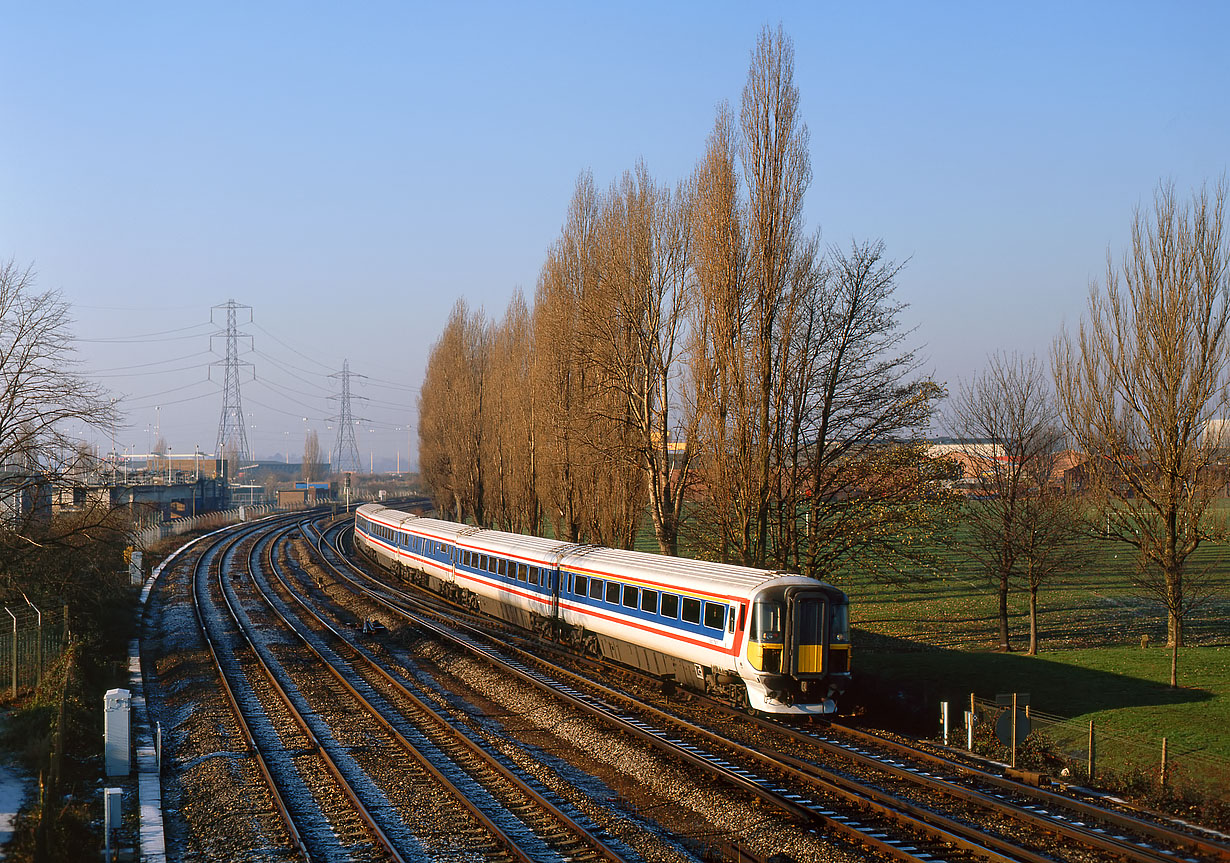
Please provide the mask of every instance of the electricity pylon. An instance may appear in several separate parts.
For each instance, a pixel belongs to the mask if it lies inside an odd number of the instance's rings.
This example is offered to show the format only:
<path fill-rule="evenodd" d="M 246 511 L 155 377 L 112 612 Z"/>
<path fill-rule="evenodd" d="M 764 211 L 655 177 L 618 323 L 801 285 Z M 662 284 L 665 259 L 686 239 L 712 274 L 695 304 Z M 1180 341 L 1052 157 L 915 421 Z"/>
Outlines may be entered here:
<path fill-rule="evenodd" d="M 225 359 L 212 363 L 211 366 L 224 366 L 223 405 L 219 423 L 215 454 L 215 458 L 225 458 L 228 453 L 234 453 L 240 464 L 251 461 L 251 454 L 246 433 L 240 390 L 240 367 L 253 365 L 239 359 L 238 341 L 242 338 L 252 340 L 252 335 L 237 331 L 237 310 L 247 310 L 250 324 L 252 319 L 251 307 L 228 299 L 227 303 L 211 307 L 211 323 L 213 323 L 213 311 L 223 309 L 227 311 L 227 324 L 225 332 L 211 334 L 211 348 L 213 338 L 226 337 Z"/>
<path fill-rule="evenodd" d="M 341 395 L 329 397 L 341 401 L 340 415 L 338 419 L 338 433 L 336 445 L 334 449 L 333 468 L 334 473 L 352 472 L 356 473 L 360 472 L 360 465 L 358 449 L 355 433 L 355 426 L 360 420 L 352 417 L 350 379 L 354 377 L 367 377 L 349 371 L 348 359 L 344 361 L 343 370 L 330 376 L 341 379 Z"/>

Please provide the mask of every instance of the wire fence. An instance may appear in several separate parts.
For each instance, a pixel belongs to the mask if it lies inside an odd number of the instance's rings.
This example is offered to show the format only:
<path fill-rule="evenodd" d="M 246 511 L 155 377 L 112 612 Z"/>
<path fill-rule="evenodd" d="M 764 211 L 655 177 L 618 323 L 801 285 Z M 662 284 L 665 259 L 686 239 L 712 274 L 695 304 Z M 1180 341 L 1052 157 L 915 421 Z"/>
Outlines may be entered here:
<path fill-rule="evenodd" d="M 58 608 L 44 611 L 28 604 L 17 606 L 5 605 L 6 614 L 0 617 L 0 626 L 6 626 L 6 631 L 0 634 L 0 686 L 15 699 L 19 693 L 31 691 L 40 684 L 44 673 L 58 661 L 67 644 L 67 608 Z"/>
<path fill-rule="evenodd" d="M 1015 753 L 1017 766 L 1040 771 L 1056 779 L 1090 784 L 1127 793 L 1141 793 L 1164 789 L 1177 796 L 1189 794 L 1225 799 L 1230 795 L 1230 761 L 1161 736 L 1145 737 L 1117 732 L 1088 719 L 1073 719 L 1018 705 L 1018 723 L 1029 726 L 1027 735 L 1017 731 L 1020 742 Z M 973 749 L 980 754 L 1011 764 L 1013 756 L 1012 748 L 1001 739 L 1011 739 L 1011 705 L 972 696 L 962 709 L 967 712 L 972 705 L 977 717 L 973 737 Z M 959 710 L 952 718 L 949 743 L 967 748 L 971 737 Z"/>
<path fill-rule="evenodd" d="M 136 533 L 136 545 L 140 548 L 148 548 L 161 539 L 184 534 L 194 531 L 220 527 L 276 511 L 279 507 L 268 504 L 257 504 L 244 506 L 228 510 L 204 513 L 196 516 L 175 519 L 147 527 Z"/>

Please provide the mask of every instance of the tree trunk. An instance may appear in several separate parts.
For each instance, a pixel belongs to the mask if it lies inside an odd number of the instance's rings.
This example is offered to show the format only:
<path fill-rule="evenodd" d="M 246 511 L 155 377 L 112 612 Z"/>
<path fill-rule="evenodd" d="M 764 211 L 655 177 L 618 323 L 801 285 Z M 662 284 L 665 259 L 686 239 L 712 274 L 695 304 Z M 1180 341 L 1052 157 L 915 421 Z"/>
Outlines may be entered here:
<path fill-rule="evenodd" d="M 1177 666 L 1179 647 L 1179 643 L 1177 640 L 1171 644 L 1171 656 L 1170 679 L 1170 684 L 1171 688 L 1178 688 L 1177 677 Z"/>
<path fill-rule="evenodd" d="M 1182 646 L 1183 641 L 1182 592 L 1182 574 L 1166 573 L 1166 583 L 1165 587 L 1168 612 L 1167 646 L 1174 647 Z"/>
<path fill-rule="evenodd" d="M 1001 572 L 998 592 L 999 606 L 998 612 L 999 618 L 999 648 L 1006 653 L 1011 651 L 1009 635 L 1008 606 L 1009 577 L 1007 572 Z"/>
<path fill-rule="evenodd" d="M 1030 626 L 1030 633 L 1028 655 L 1037 655 L 1038 651 L 1038 628 L 1037 605 L 1037 587 L 1031 584 L 1030 591 L 1029 604 Z"/>

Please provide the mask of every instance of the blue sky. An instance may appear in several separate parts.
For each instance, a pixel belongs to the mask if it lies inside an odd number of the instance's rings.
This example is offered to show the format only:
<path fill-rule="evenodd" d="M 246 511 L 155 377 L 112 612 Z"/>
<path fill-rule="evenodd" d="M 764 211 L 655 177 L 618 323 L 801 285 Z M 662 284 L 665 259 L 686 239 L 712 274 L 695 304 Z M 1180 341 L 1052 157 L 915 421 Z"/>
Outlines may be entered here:
<path fill-rule="evenodd" d="M 406 457 L 413 440 L 414 405 L 428 350 L 458 296 L 498 318 L 516 287 L 531 295 L 546 250 L 558 232 L 577 176 L 588 168 L 603 188 L 642 157 L 655 177 L 673 184 L 694 169 L 721 100 L 737 104 L 757 33 L 780 23 L 794 43 L 802 112 L 810 131 L 814 178 L 806 206 L 808 222 L 830 243 L 882 238 L 891 257 L 908 261 L 898 291 L 927 369 L 954 389 L 998 349 L 1046 355 L 1059 326 L 1079 321 L 1091 279 L 1102 279 L 1108 252 L 1122 254 L 1134 207 L 1148 204 L 1159 180 L 1173 180 L 1182 193 L 1225 174 L 1230 162 L 1230 5 L 1219 3 L 926 3 L 324 4 L 2 4 L 6 46 L 0 58 L 0 256 L 37 269 L 40 287 L 58 289 L 73 306 L 83 368 L 124 397 L 128 424 L 115 432 L 118 447 L 143 452 L 156 423 L 174 451 L 212 448 L 221 410 L 220 369 L 210 372 L 210 307 L 232 298 L 253 308 L 253 380 L 242 385 L 256 455 L 300 454 L 305 427 L 334 444 L 335 373 L 345 360 L 367 379 L 354 385 L 363 459 Z"/>

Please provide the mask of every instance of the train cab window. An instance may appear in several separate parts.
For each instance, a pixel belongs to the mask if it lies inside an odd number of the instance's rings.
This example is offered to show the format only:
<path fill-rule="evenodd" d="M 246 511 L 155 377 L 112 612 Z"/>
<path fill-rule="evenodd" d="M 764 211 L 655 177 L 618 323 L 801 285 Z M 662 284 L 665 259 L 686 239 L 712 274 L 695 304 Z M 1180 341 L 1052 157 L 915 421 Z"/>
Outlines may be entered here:
<path fill-rule="evenodd" d="M 687 622 L 699 624 L 701 620 L 701 601 L 687 596 L 682 599 L 682 619 Z"/>
<path fill-rule="evenodd" d="M 648 589 L 641 589 L 641 610 L 652 614 L 657 612 L 658 599 L 658 595 L 657 591 Z"/>
<path fill-rule="evenodd" d="M 588 587 L 588 579 L 586 576 L 576 575 L 574 581 L 574 592 L 578 595 L 583 596 L 587 595 Z"/>
<path fill-rule="evenodd" d="M 750 640 L 755 642 L 775 644 L 783 644 L 784 606 L 778 602 L 759 601 L 754 604 L 750 636 Z"/>
<path fill-rule="evenodd" d="M 724 628 L 727 615 L 727 605 L 710 602 L 705 602 L 704 626 L 711 628 L 721 630 Z"/>
<path fill-rule="evenodd" d="M 590 580 L 589 585 L 589 597 L 600 600 L 603 598 L 603 580 L 595 578 Z"/>
<path fill-rule="evenodd" d="M 849 644 L 849 609 L 847 605 L 834 603 L 830 605 L 830 624 L 831 642 L 839 644 Z"/>
<path fill-rule="evenodd" d="M 620 583 L 608 581 L 606 587 L 606 602 L 613 604 L 619 604 L 621 595 L 621 587 Z"/>
<path fill-rule="evenodd" d="M 630 585 L 624 585 L 623 590 L 623 606 L 635 609 L 638 605 L 638 588 Z"/>
<path fill-rule="evenodd" d="M 663 593 L 661 596 L 661 603 L 660 614 L 664 617 L 674 619 L 678 617 L 679 609 L 679 596 L 672 594 Z"/>

